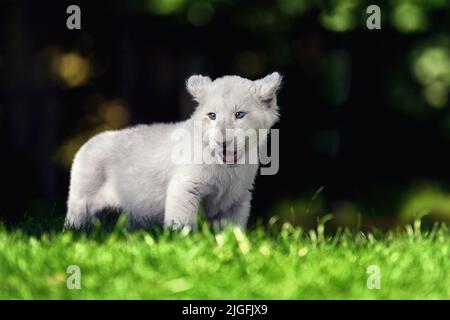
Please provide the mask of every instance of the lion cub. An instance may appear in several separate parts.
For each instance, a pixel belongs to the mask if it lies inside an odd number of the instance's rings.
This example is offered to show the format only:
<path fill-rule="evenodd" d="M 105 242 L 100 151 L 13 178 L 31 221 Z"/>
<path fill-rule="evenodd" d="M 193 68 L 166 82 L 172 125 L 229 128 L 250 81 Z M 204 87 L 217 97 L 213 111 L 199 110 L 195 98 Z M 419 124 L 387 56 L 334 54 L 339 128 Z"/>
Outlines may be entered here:
<path fill-rule="evenodd" d="M 96 213 L 108 208 L 121 210 L 128 213 L 130 223 L 140 225 L 148 223 L 160 223 L 167 227 L 190 227 L 195 223 L 197 210 L 201 200 L 204 204 L 205 216 L 213 223 L 221 225 L 229 222 L 245 227 L 250 211 L 251 192 L 258 167 L 258 161 L 246 162 L 251 152 L 266 143 L 267 132 L 279 118 L 276 94 L 281 84 L 282 77 L 276 72 L 254 82 L 238 76 L 224 76 L 213 81 L 207 76 L 193 75 L 186 81 L 187 89 L 198 104 L 192 116 L 186 121 L 167 124 L 142 125 L 115 131 L 108 131 L 95 136 L 82 146 L 75 156 L 72 167 L 65 227 L 80 228 L 89 223 Z M 254 140 L 248 130 L 265 130 L 266 134 Z M 244 135 L 233 134 L 244 131 Z"/>

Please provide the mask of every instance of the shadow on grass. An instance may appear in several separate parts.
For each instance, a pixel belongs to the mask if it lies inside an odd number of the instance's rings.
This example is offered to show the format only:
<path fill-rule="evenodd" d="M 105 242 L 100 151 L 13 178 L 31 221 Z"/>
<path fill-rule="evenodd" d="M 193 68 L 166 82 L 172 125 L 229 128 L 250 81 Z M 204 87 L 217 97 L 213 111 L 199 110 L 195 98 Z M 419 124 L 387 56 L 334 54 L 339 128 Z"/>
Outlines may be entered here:
<path fill-rule="evenodd" d="M 129 222 L 128 214 L 111 211 L 103 211 L 95 216 L 91 223 L 87 224 L 80 229 L 70 228 L 64 228 L 64 217 L 60 216 L 51 218 L 47 216 L 43 217 L 29 216 L 18 222 L 6 222 L 0 221 L 0 229 L 17 236 L 32 237 L 39 239 L 46 237 L 52 238 L 66 233 L 71 235 L 74 240 L 81 239 L 90 239 L 100 243 L 106 241 L 112 237 L 125 239 L 131 235 L 137 235 L 141 234 L 150 235 L 156 241 L 161 238 L 168 240 L 181 234 L 191 233 L 190 231 L 177 229 L 164 228 L 162 224 L 151 220 L 137 225 Z M 203 234 L 216 235 L 220 230 L 209 225 L 203 215 L 199 212 L 199 217 L 197 223 L 192 229 L 195 234 L 199 231 Z"/>
<path fill-rule="evenodd" d="M 147 224 L 143 227 L 134 227 L 128 223 L 128 214 L 104 212 L 94 219 L 92 223 L 79 230 L 73 229 L 63 230 L 64 219 L 60 217 L 49 219 L 48 217 L 40 219 L 35 217 L 28 217 L 17 223 L 6 223 L 0 222 L 0 231 L 5 231 L 18 237 L 33 237 L 37 239 L 50 239 L 67 234 L 74 240 L 87 239 L 100 243 L 113 239 L 121 239 L 126 240 L 131 236 L 143 236 L 150 235 L 155 242 L 175 239 L 191 234 L 195 239 L 208 238 L 215 242 L 217 235 L 225 231 L 210 225 L 200 212 L 197 224 L 190 230 L 185 230 L 166 228 L 159 224 L 151 223 Z M 333 216 L 329 214 L 317 219 L 317 227 L 304 230 L 301 226 L 296 226 L 277 217 L 273 217 L 264 222 L 260 220 L 253 222 L 247 230 L 245 237 L 255 240 L 260 239 L 283 241 L 287 239 L 294 240 L 306 239 L 314 244 L 329 243 L 335 245 L 344 240 L 358 244 L 382 240 L 392 240 L 399 236 L 405 236 L 411 239 L 420 239 L 425 238 L 434 239 L 437 233 L 448 235 L 450 230 L 447 224 L 435 222 L 431 227 L 422 224 L 421 218 L 417 218 L 414 223 L 388 230 L 374 228 L 370 231 L 362 232 L 360 222 L 357 228 L 340 227 L 331 229 L 327 223 L 332 220 Z M 227 232 L 235 233 L 236 238 L 240 237 L 234 227 L 227 226 Z"/>

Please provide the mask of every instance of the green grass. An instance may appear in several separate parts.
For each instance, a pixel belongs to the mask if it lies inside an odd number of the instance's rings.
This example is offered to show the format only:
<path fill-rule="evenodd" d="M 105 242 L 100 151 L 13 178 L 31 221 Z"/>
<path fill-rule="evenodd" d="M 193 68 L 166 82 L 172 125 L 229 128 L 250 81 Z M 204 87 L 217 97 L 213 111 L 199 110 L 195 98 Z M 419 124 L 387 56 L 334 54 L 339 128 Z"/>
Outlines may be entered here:
<path fill-rule="evenodd" d="M 446 225 L 436 226 L 431 231 L 420 231 L 420 222 L 405 229 L 381 234 L 364 234 L 343 229 L 327 236 L 321 223 L 317 229 L 306 232 L 287 224 L 280 226 L 273 224 L 246 232 L 229 228 L 220 233 L 211 231 L 205 224 L 199 230 L 191 233 L 163 231 L 146 231 L 129 232 L 119 226 L 108 232 L 98 228 L 88 233 L 61 232 L 55 231 L 45 232 L 45 228 L 37 224 L 19 229 L 0 227 L 0 298 L 5 299 L 364 299 L 450 299 L 450 230 Z M 79 265 L 81 272 L 81 290 L 69 290 L 66 285 L 68 265 Z M 367 289 L 367 268 L 371 265 L 378 265 L 381 272 L 381 289 Z"/>

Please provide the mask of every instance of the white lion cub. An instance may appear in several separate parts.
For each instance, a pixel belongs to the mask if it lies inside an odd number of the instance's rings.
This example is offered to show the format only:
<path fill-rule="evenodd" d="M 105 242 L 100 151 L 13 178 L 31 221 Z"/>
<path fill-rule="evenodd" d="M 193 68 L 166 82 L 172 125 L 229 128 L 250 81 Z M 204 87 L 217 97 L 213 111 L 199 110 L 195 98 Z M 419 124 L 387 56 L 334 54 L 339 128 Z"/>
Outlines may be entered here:
<path fill-rule="evenodd" d="M 139 125 L 121 130 L 104 132 L 92 138 L 80 148 L 73 161 L 65 227 L 81 228 L 103 209 L 117 209 L 129 213 L 129 223 L 138 226 L 149 223 L 160 223 L 167 227 L 192 227 L 195 222 L 199 203 L 203 203 L 206 218 L 214 224 L 232 223 L 245 228 L 250 210 L 251 193 L 259 162 L 245 163 L 251 150 L 266 143 L 267 136 L 254 140 L 247 136 L 240 140 L 236 138 L 235 131 L 270 129 L 279 118 L 276 95 L 283 78 L 275 72 L 259 80 L 253 81 L 236 76 L 224 76 L 213 81 L 207 76 L 193 75 L 187 81 L 187 89 L 198 104 L 192 116 L 186 121 L 167 124 Z M 177 161 L 177 153 L 173 151 L 180 147 L 180 142 L 189 145 L 187 154 L 192 154 L 196 161 Z M 195 137 L 197 128 L 201 128 L 201 134 Z"/>

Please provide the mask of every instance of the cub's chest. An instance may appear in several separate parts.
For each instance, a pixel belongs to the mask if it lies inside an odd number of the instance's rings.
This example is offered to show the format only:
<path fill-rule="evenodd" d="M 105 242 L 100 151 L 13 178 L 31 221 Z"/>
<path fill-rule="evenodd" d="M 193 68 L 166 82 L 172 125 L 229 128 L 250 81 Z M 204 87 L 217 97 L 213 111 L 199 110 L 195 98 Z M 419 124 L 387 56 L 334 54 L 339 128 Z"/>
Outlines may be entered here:
<path fill-rule="evenodd" d="M 212 188 L 210 193 L 203 199 L 204 204 L 210 214 L 215 215 L 216 213 L 228 211 L 232 207 L 243 198 L 248 191 L 242 184 L 241 182 L 235 182 L 234 184 L 218 186 L 217 185 Z"/>
<path fill-rule="evenodd" d="M 252 190 L 253 181 L 252 172 L 248 172 L 245 170 L 234 170 L 229 168 L 226 170 L 215 172 L 207 177 L 206 187 L 208 191 L 204 194 L 206 194 L 202 199 L 206 207 L 208 207 L 208 211 L 216 213 L 222 211 L 226 211 L 242 200 L 248 193 L 251 188 Z"/>

